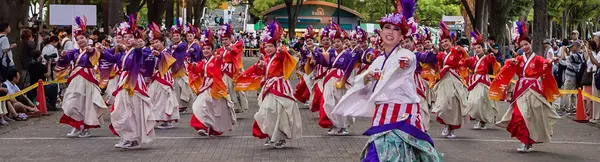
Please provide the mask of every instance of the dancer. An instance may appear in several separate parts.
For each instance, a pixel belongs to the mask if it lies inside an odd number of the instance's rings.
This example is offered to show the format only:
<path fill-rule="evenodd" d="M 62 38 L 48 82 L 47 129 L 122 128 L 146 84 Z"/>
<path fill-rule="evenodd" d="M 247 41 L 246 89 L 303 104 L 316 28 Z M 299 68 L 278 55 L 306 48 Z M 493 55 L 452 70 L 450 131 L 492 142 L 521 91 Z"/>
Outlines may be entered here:
<path fill-rule="evenodd" d="M 413 51 L 416 57 L 416 67 L 414 76 L 415 84 L 417 87 L 417 92 L 419 95 L 422 121 L 424 126 L 425 131 L 429 130 L 430 116 L 430 106 L 428 100 L 427 92 L 429 89 L 429 85 L 425 81 L 421 75 L 423 67 L 422 64 L 434 64 L 437 62 L 436 55 L 432 52 L 417 52 L 416 47 L 415 41 L 413 37 L 414 35 L 419 36 L 419 33 L 412 33 L 417 31 L 418 25 L 414 18 L 414 6 L 411 7 L 407 6 L 402 6 L 413 10 L 409 10 L 403 11 L 403 15 L 406 20 L 407 18 L 409 30 L 404 37 L 401 43 L 403 48 Z"/>
<path fill-rule="evenodd" d="M 515 137 L 522 143 L 516 151 L 523 152 L 528 152 L 532 151 L 532 145 L 536 143 L 550 142 L 553 132 L 553 128 L 557 120 L 560 118 L 551 104 L 556 99 L 560 96 L 557 84 L 552 73 L 551 63 L 558 60 L 554 58 L 545 59 L 533 53 L 531 40 L 528 36 L 527 25 L 522 20 L 516 24 L 519 35 L 517 40 L 524 54 L 520 56 L 506 61 L 500 72 L 492 82 L 490 87 L 489 94 L 490 99 L 497 101 L 503 98 L 507 87 L 515 73 L 519 78 L 516 85 L 511 105 L 504 116 L 496 125 L 501 127 L 505 127 L 512 137 Z"/>
<path fill-rule="evenodd" d="M 201 33 L 200 32 L 196 27 L 192 26 L 192 24 L 188 23 L 186 29 L 187 30 L 185 36 L 186 41 L 188 46 L 187 47 L 187 55 L 188 59 L 186 59 L 189 64 L 199 62 L 202 58 L 201 50 L 202 52 L 202 50 L 197 39 L 197 37 L 199 37 Z"/>
<path fill-rule="evenodd" d="M 363 161 L 442 161 L 441 155 L 434 149 L 432 139 L 425 133 L 422 123 L 419 105 L 420 101 L 415 82 L 415 70 L 417 66 L 417 58 L 411 51 L 399 47 L 401 41 L 410 30 L 410 26 L 402 14 L 397 11 L 395 13 L 386 15 L 380 22 L 382 29 L 383 46 L 384 52 L 381 56 L 377 57 L 366 72 L 356 76 L 353 87 L 344 95 L 339 103 L 335 108 L 334 115 L 373 117 L 372 127 L 365 132 L 370 138 L 361 156 Z M 415 0 L 402 0 L 403 6 L 414 6 Z"/>
<path fill-rule="evenodd" d="M 221 71 L 221 67 L 224 63 L 221 55 L 214 56 L 214 42 L 211 30 L 207 29 L 203 33 L 200 40 L 204 59 L 197 63 L 193 63 L 190 67 L 190 72 L 198 75 L 200 78 L 199 94 L 192 107 L 193 113 L 190 124 L 197 132 L 200 136 L 216 136 L 220 135 L 225 131 L 231 131 L 236 123 L 236 116 L 233 107 L 234 103 L 228 97 L 227 88 L 222 79 L 223 72 Z"/>
<path fill-rule="evenodd" d="M 242 91 L 234 91 L 234 79 L 240 74 L 243 67 L 242 61 L 243 49 L 243 41 L 239 41 L 235 42 L 233 35 L 233 30 L 229 24 L 226 24 L 219 29 L 218 34 L 222 42 L 222 47 L 216 50 L 216 55 L 221 55 L 223 58 L 223 65 L 222 70 L 225 75 L 223 75 L 223 80 L 228 88 L 228 93 L 231 99 L 239 108 L 236 105 L 235 109 L 236 113 L 240 113 L 248 109 L 248 102 L 246 97 L 246 93 Z"/>
<path fill-rule="evenodd" d="M 467 82 L 469 94 L 468 93 L 467 105 L 470 117 L 471 117 L 477 120 L 473 127 L 475 129 L 487 129 L 486 123 L 495 123 L 495 117 L 498 112 L 497 102 L 489 100 L 488 93 L 491 80 L 488 75 L 489 67 L 492 66 L 495 74 L 500 69 L 500 65 L 493 54 L 487 53 L 485 51 L 483 37 L 479 32 L 471 32 L 472 46 L 475 52 L 475 56 L 470 57 L 465 61 L 464 65 L 474 72 L 468 78 Z"/>
<path fill-rule="evenodd" d="M 316 34 L 312 26 L 307 27 L 307 31 L 303 35 L 306 41 L 304 45 L 300 51 L 301 54 L 300 61 L 297 68 L 297 73 L 301 76 L 300 81 L 296 86 L 294 95 L 295 99 L 304 104 L 309 105 L 309 100 L 312 93 L 311 92 L 312 88 L 310 89 L 308 88 L 314 86 L 314 82 L 311 78 L 312 76 L 312 72 L 310 68 L 309 57 L 315 51 L 317 47 L 314 43 L 314 41 Z"/>
<path fill-rule="evenodd" d="M 293 91 L 289 82 L 289 78 L 293 73 L 298 61 L 288 53 L 286 48 L 279 43 L 282 36 L 283 30 L 281 26 L 278 22 L 274 21 L 264 28 L 266 29 L 261 36 L 263 43 L 261 47 L 261 52 L 267 54 L 260 61 L 242 73 L 237 80 L 236 88 L 242 88 L 250 90 L 257 90 L 263 82 L 262 86 L 258 99 L 259 110 L 254 116 L 255 120 L 252 131 L 254 136 L 261 139 L 267 138 L 264 146 L 273 146 L 276 148 L 284 148 L 287 140 L 292 140 L 300 138 L 302 134 L 302 123 L 299 109 L 293 98 Z"/>
<path fill-rule="evenodd" d="M 436 113 L 438 115 L 436 119 L 439 123 L 445 125 L 442 135 L 448 138 L 456 138 L 455 130 L 460 128 L 465 119 L 463 118 L 467 115 L 468 111 L 466 104 L 466 98 L 468 94 L 459 70 L 461 61 L 468 56 L 462 47 L 458 46 L 453 47 L 454 45 L 455 37 L 454 33 L 451 33 L 444 22 L 440 22 L 440 35 L 443 51 L 437 54 L 438 65 L 442 68 L 440 75 L 441 80 L 432 88 L 436 93 L 436 98 L 432 113 Z"/>
<path fill-rule="evenodd" d="M 171 28 L 172 40 L 173 44 L 170 48 L 171 54 L 177 60 L 171 67 L 172 76 L 174 81 L 173 88 L 175 91 L 176 98 L 178 98 L 179 108 L 180 112 L 185 110 L 189 107 L 191 107 L 196 96 L 192 91 L 188 84 L 188 76 L 186 75 L 185 60 L 188 56 L 187 47 L 187 43 L 182 40 L 182 35 L 186 35 L 187 32 L 191 32 L 189 27 L 185 27 L 177 20 L 175 25 Z"/>
<path fill-rule="evenodd" d="M 333 109 L 337 103 L 351 86 L 347 81 L 348 79 L 353 80 L 352 75 L 355 63 L 360 57 L 360 55 L 355 54 L 353 49 L 348 50 L 344 49 L 342 33 L 344 33 L 338 24 L 333 23 L 329 26 L 332 30 L 329 34 L 329 36 L 333 41 L 334 48 L 324 54 L 319 56 L 315 56 L 316 63 L 330 68 L 329 69 L 323 81 L 323 95 L 321 99 L 323 104 L 320 110 L 319 122 L 317 123 L 323 128 L 329 128 L 328 133 L 330 135 L 348 135 L 348 126 L 353 122 L 348 117 L 332 114 Z"/>
<path fill-rule="evenodd" d="M 367 32 L 363 29 L 358 26 L 355 28 L 355 32 L 354 32 L 351 37 L 352 39 L 351 43 L 356 42 L 355 49 L 355 54 L 360 55 L 359 62 L 358 66 L 356 70 L 356 74 L 360 74 L 366 70 L 370 65 L 372 61 L 375 57 L 375 52 L 376 52 L 374 48 L 368 46 L 367 42 L 368 38 L 369 37 Z"/>
<path fill-rule="evenodd" d="M 173 79 L 170 70 L 170 66 L 175 62 L 175 58 L 171 56 L 170 52 L 165 46 L 164 42 L 165 38 L 161 34 L 160 28 L 157 24 L 153 23 L 149 26 L 150 32 L 148 36 L 153 48 L 152 53 L 160 53 L 158 58 L 154 64 L 148 67 L 147 69 L 152 69 L 153 73 L 148 91 L 152 104 L 152 110 L 157 122 L 163 122 L 156 128 L 163 129 L 167 129 L 174 128 L 173 122 L 177 122 L 180 117 L 178 109 L 177 110 L 178 104 L 177 98 L 173 89 Z"/>
<path fill-rule="evenodd" d="M 118 76 L 121 74 L 120 65 L 112 63 L 107 60 L 100 60 L 101 64 L 106 64 L 111 68 L 100 69 L 100 78 L 106 78 L 108 79 L 105 91 L 105 101 L 107 105 L 111 105 L 114 103 L 114 99 L 113 92 L 116 90 L 118 82 Z M 110 49 L 104 50 L 104 52 L 113 55 L 121 56 L 125 54 L 124 53 L 125 49 L 121 48 L 125 46 L 125 42 L 123 40 L 123 36 L 127 30 L 123 28 L 127 26 L 127 22 L 122 22 L 116 29 L 115 41 L 116 45 Z M 102 83 L 99 88 L 104 88 Z M 103 83 L 105 82 L 100 82 Z"/>
<path fill-rule="evenodd" d="M 147 143 L 153 140 L 155 136 L 154 128 L 156 120 L 152 112 L 152 103 L 148 94 L 146 84 L 140 70 L 142 68 L 144 59 L 148 56 L 142 50 L 143 44 L 136 40 L 142 39 L 142 32 L 136 28 L 136 15 L 131 15 L 128 22 L 129 26 L 127 32 L 124 36 L 126 43 L 126 51 L 124 56 L 116 59 L 116 63 L 121 64 L 122 73 L 119 77 L 119 83 L 117 89 L 113 94 L 115 97 L 115 101 L 111 111 L 111 124 L 109 127 L 112 133 L 122 138 L 115 146 L 118 148 L 132 149 L 139 148 L 141 143 Z M 154 52 L 154 56 L 160 56 L 160 52 Z M 166 61 L 166 59 L 162 59 L 159 61 Z"/>
<path fill-rule="evenodd" d="M 323 57 L 323 53 L 327 52 L 332 49 L 331 46 L 331 40 L 329 37 L 330 30 L 329 25 L 322 29 L 320 39 L 321 39 L 320 43 L 323 47 L 316 47 L 312 53 L 307 54 L 309 63 L 308 67 L 311 75 L 309 79 L 312 81 L 312 87 L 308 87 L 311 91 L 311 95 L 309 99 L 310 106 L 311 112 L 319 112 L 323 104 L 322 102 L 323 88 L 323 79 L 327 73 L 327 67 L 320 64 L 316 64 L 315 58 Z"/>
<path fill-rule="evenodd" d="M 66 135 L 69 137 L 80 137 L 84 138 L 90 136 L 89 128 L 99 128 L 103 123 L 103 115 L 107 109 L 107 107 L 102 97 L 98 80 L 95 76 L 93 68 L 98 64 L 100 58 L 105 59 L 110 56 L 100 53 L 101 49 L 99 47 L 95 48 L 89 46 L 86 36 L 86 17 L 75 17 L 77 26 L 74 26 L 75 36 L 78 48 L 67 51 L 63 51 L 57 65 L 57 78 L 64 78 L 70 71 L 70 76 L 68 80 L 68 86 L 64 94 L 64 99 L 62 104 L 62 108 L 64 113 L 59 122 L 63 124 L 67 124 L 74 128 Z M 71 71 L 72 63 L 76 67 Z"/>

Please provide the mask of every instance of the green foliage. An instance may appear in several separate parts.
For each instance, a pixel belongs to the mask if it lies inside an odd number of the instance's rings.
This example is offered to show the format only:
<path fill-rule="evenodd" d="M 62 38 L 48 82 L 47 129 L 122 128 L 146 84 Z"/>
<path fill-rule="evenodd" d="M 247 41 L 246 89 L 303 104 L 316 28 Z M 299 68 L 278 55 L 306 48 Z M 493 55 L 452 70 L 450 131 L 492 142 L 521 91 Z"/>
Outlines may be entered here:
<path fill-rule="evenodd" d="M 512 4 L 511 10 L 508 13 L 508 17 L 510 21 L 515 21 L 519 19 L 520 17 L 527 16 L 527 20 L 533 20 L 533 10 L 532 5 L 533 7 L 533 1 L 531 0 L 514 0 Z"/>
<path fill-rule="evenodd" d="M 419 0 L 417 6 L 417 13 L 419 16 L 419 23 L 426 26 L 438 26 L 438 22 L 442 19 L 442 16 L 461 16 L 460 10 L 461 8 L 459 0 L 457 5 L 455 0 Z"/>

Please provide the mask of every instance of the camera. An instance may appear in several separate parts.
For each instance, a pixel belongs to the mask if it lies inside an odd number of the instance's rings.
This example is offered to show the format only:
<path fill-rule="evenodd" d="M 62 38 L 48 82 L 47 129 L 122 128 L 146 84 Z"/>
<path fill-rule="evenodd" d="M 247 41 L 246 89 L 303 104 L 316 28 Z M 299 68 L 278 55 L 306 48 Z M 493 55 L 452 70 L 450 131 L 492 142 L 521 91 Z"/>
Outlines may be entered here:
<path fill-rule="evenodd" d="M 47 60 L 54 59 L 58 57 L 58 54 L 54 53 L 53 54 L 47 55 L 45 55 L 43 56 L 45 60 Z"/>

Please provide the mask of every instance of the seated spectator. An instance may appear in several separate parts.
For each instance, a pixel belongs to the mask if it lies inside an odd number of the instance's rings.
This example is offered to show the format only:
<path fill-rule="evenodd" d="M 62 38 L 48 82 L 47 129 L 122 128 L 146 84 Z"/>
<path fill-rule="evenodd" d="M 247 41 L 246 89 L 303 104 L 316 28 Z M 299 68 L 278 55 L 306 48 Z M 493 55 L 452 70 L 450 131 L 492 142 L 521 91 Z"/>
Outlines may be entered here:
<path fill-rule="evenodd" d="M 33 60 L 30 65 L 29 80 L 31 85 L 37 84 L 38 80 L 46 81 L 50 78 L 51 74 L 51 64 L 45 64 L 41 62 L 46 58 L 41 56 L 41 52 L 39 50 L 35 50 L 31 52 Z M 57 111 L 56 105 L 58 94 L 58 84 L 50 84 L 45 86 L 44 87 L 45 96 L 47 99 L 47 109 L 50 111 Z M 38 95 L 36 90 L 32 90 L 27 93 L 28 98 L 34 98 Z"/>
<path fill-rule="evenodd" d="M 27 119 L 27 115 L 24 114 L 29 113 L 30 113 L 34 115 L 39 115 L 39 111 L 32 102 L 30 99 L 25 96 L 21 95 L 14 98 L 10 98 L 12 99 L 7 100 L 14 108 L 17 113 L 21 113 L 16 117 L 12 116 L 17 120 L 22 119 L 22 120 Z M 18 71 L 16 69 L 12 69 L 8 71 L 6 79 L 7 79 L 4 83 L 5 89 L 6 87 L 8 91 L 7 95 L 10 95 L 16 93 L 20 91 L 20 89 L 17 85 L 20 79 L 20 75 Z"/>

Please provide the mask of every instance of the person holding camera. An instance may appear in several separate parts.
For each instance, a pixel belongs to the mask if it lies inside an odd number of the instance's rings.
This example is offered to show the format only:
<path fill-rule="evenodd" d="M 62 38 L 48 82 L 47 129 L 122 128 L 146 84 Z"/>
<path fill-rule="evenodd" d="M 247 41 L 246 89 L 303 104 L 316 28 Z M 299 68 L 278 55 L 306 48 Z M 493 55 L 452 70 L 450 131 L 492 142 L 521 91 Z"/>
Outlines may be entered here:
<path fill-rule="evenodd" d="M 52 57 L 45 55 L 42 58 L 42 52 L 38 50 L 32 50 L 31 55 L 33 60 L 29 66 L 30 71 L 29 72 L 29 80 L 30 85 L 37 84 L 38 80 L 47 81 L 51 76 L 51 65 L 54 61 L 53 59 L 57 58 L 57 54 L 55 53 L 51 55 Z M 44 86 L 45 97 L 47 98 L 47 109 L 50 111 L 57 111 L 56 104 L 58 96 L 58 84 L 50 84 Z M 37 94 L 38 96 L 37 91 L 29 91 L 27 94 L 29 98 L 36 98 Z M 58 39 L 56 36 L 56 44 L 58 43 Z"/>

